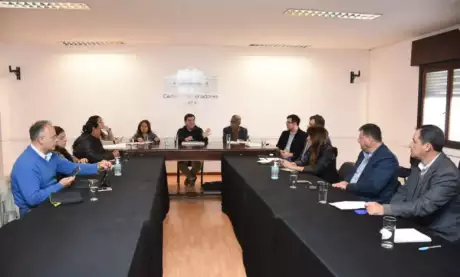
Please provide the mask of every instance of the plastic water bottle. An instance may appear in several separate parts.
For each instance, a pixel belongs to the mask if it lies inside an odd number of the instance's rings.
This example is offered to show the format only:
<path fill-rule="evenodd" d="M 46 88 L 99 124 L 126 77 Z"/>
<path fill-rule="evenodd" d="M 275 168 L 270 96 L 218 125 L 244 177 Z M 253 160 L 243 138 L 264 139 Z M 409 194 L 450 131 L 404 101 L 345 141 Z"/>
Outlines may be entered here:
<path fill-rule="evenodd" d="M 114 175 L 117 176 L 121 176 L 122 174 L 122 166 L 120 162 L 120 158 L 118 157 L 117 156 L 115 160 L 114 171 Z"/>
<path fill-rule="evenodd" d="M 279 178 L 279 166 L 278 162 L 275 161 L 273 165 L 271 167 L 271 179 L 276 180 L 280 179 Z"/>

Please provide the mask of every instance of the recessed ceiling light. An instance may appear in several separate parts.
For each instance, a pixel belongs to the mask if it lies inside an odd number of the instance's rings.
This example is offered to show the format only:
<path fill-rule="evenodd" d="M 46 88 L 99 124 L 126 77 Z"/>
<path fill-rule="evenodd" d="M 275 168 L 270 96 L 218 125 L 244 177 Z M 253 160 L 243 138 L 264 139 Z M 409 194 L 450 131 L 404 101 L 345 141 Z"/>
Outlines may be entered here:
<path fill-rule="evenodd" d="M 64 10 L 90 10 L 90 8 L 87 4 L 83 3 L 58 2 L 29 2 L 9 1 L 0 1 L 0 8 L 5 8 L 28 9 L 41 9 Z"/>
<path fill-rule="evenodd" d="M 121 41 L 64 41 L 61 43 L 65 46 L 70 47 L 80 47 L 99 46 L 103 46 L 120 45 L 124 45 L 125 43 Z"/>
<path fill-rule="evenodd" d="M 280 48 L 307 48 L 311 46 L 307 45 L 296 45 L 278 44 L 251 44 L 248 46 L 253 47 L 263 47 Z"/>
<path fill-rule="evenodd" d="M 352 12 L 335 12 L 315 10 L 303 9 L 288 9 L 283 13 L 292 16 L 301 16 L 320 17 L 331 18 L 344 19 L 367 20 L 373 20 L 383 15 L 380 14 L 372 14 Z"/>

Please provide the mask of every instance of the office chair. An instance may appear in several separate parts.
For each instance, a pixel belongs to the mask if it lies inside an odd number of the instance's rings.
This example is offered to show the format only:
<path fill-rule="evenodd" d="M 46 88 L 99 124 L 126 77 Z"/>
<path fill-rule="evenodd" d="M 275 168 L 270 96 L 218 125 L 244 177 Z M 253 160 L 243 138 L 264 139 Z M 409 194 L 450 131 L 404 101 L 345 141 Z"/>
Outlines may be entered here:
<path fill-rule="evenodd" d="M 354 163 L 352 162 L 344 162 L 340 168 L 338 174 L 339 172 L 339 177 L 341 181 L 345 180 L 345 177 L 353 172 L 354 168 Z"/>

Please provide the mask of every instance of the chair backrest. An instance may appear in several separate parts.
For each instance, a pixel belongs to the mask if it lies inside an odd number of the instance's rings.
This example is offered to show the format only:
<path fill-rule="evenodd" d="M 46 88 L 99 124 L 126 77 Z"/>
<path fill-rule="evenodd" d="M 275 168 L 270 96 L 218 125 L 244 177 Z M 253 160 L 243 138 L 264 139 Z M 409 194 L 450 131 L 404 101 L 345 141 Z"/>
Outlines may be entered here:
<path fill-rule="evenodd" d="M 345 180 L 345 177 L 353 172 L 354 168 L 354 163 L 352 162 L 346 162 L 344 163 L 343 163 L 339 170 L 339 176 L 341 181 Z"/>
<path fill-rule="evenodd" d="M 338 148 L 334 147 L 332 147 L 332 150 L 337 160 L 338 154 Z"/>
<path fill-rule="evenodd" d="M 458 168 L 460 171 L 460 160 L 458 164 Z"/>
<path fill-rule="evenodd" d="M 398 169 L 398 177 L 401 178 L 407 179 L 409 176 L 411 172 L 411 169 L 409 168 L 401 167 L 401 165 Z"/>

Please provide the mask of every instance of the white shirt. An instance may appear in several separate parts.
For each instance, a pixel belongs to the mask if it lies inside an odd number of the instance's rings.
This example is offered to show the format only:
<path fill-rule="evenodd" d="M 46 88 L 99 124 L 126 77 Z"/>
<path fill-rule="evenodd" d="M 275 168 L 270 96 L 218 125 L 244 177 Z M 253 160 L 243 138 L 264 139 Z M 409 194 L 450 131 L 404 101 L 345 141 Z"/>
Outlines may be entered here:
<path fill-rule="evenodd" d="M 47 154 L 45 154 L 40 151 L 32 144 L 30 145 L 31 147 L 38 155 L 44 159 L 49 162 L 50 158 L 51 160 L 52 153 L 53 152 L 51 152 Z"/>
<path fill-rule="evenodd" d="M 429 168 L 436 160 L 440 155 L 440 152 L 428 165 L 424 165 L 421 161 L 418 166 L 421 171 L 421 175 L 423 176 L 429 169 Z"/>

